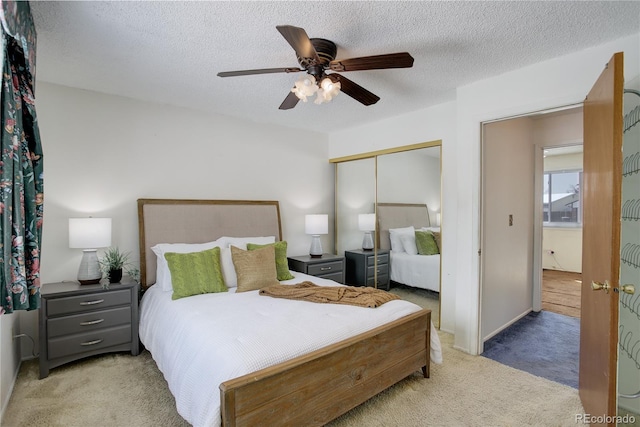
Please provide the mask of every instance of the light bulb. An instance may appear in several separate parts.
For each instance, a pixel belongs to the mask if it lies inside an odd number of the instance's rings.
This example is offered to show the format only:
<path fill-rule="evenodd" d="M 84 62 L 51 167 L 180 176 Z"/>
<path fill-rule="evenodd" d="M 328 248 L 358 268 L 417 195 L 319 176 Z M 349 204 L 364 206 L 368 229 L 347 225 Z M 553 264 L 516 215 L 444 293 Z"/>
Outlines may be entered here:
<path fill-rule="evenodd" d="M 330 78 L 326 78 L 322 80 L 321 85 L 322 89 L 323 89 L 328 92 L 331 92 L 333 88 L 333 83 L 331 79 Z"/>

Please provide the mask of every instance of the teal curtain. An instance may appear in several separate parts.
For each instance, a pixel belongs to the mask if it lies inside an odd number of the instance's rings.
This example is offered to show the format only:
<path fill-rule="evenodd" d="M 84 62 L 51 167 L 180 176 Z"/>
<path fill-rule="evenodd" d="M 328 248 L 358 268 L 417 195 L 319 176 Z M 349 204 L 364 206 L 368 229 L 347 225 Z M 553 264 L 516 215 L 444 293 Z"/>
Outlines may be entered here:
<path fill-rule="evenodd" d="M 43 212 L 43 157 L 36 116 L 34 92 L 36 34 L 28 2 L 3 1 L 0 10 L 2 25 L 2 89 L 0 103 L 0 116 L 2 120 L 0 139 L 0 287 L 2 302 L 0 314 L 21 310 L 33 310 L 40 307 L 40 259 Z"/>

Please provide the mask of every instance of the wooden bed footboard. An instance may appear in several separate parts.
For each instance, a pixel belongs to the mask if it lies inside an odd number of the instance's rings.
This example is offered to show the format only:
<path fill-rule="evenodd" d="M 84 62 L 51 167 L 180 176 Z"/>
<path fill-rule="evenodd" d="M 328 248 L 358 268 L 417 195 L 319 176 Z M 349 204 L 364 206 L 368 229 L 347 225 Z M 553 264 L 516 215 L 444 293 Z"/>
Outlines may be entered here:
<path fill-rule="evenodd" d="M 354 337 L 271 367 L 220 384 L 222 426 L 289 425 L 323 425 L 341 415 L 415 372 L 421 370 L 425 378 L 429 378 L 430 358 L 430 336 L 431 310 L 425 309 Z"/>

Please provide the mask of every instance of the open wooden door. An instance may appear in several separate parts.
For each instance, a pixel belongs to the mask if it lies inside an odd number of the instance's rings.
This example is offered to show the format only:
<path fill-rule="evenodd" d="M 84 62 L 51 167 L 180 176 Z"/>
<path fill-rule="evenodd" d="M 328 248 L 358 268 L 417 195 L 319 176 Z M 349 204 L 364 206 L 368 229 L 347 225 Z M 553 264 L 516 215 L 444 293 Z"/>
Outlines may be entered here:
<path fill-rule="evenodd" d="M 621 208 L 623 113 L 623 53 L 616 53 L 609 62 L 585 100 L 584 113 L 583 218 L 583 242 L 580 353 L 579 382 L 579 393 L 586 413 L 603 423 L 592 423 L 592 425 L 614 425 L 617 406 L 617 369 L 619 281 L 620 271 L 620 228 Z"/>

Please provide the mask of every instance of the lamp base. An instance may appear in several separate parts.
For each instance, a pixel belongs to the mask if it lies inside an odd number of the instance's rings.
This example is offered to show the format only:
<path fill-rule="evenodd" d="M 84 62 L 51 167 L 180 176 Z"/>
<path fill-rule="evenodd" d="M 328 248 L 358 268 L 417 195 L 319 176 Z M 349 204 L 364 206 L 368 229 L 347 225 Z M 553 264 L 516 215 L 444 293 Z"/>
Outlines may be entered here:
<path fill-rule="evenodd" d="M 78 281 L 80 284 L 81 285 L 86 285 L 99 284 L 101 279 L 83 280 L 78 279 Z"/>
<path fill-rule="evenodd" d="M 373 250 L 374 246 L 372 235 L 372 231 L 365 231 L 362 244 L 362 249 L 366 251 L 370 251 Z"/>
<path fill-rule="evenodd" d="M 102 272 L 100 268 L 97 256 L 97 251 L 94 249 L 84 249 L 78 272 L 77 280 L 81 285 L 98 284 L 102 278 Z"/>
<path fill-rule="evenodd" d="M 320 236 L 318 235 L 312 235 L 312 239 L 311 244 L 310 251 L 309 253 L 312 258 L 321 258 L 323 253 L 322 245 L 320 240 Z"/>

